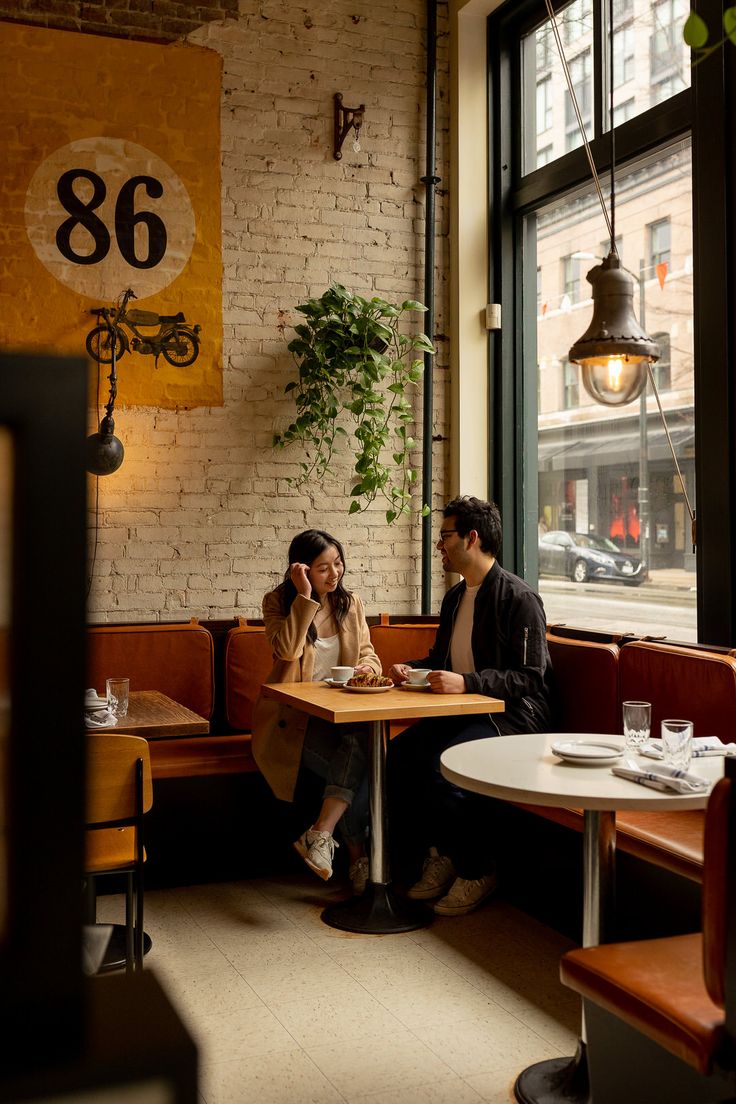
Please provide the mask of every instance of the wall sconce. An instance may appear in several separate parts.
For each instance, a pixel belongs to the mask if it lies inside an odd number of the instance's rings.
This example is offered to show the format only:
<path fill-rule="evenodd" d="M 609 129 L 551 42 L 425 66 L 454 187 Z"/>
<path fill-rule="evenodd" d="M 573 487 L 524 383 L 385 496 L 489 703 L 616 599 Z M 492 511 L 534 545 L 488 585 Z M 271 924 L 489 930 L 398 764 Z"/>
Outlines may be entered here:
<path fill-rule="evenodd" d="M 365 108 L 365 104 L 361 104 L 359 108 L 351 108 L 343 107 L 343 98 L 340 92 L 334 94 L 334 158 L 339 161 L 342 157 L 341 148 L 351 128 L 355 130 L 355 138 L 353 144 L 354 153 L 360 152 L 359 133 L 363 123 Z"/>

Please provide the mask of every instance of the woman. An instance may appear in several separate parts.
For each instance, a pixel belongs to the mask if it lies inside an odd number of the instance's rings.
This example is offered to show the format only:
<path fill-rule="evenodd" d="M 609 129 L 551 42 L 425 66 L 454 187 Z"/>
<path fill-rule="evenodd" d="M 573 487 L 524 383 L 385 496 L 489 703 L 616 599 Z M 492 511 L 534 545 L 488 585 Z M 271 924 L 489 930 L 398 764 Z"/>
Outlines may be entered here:
<path fill-rule="evenodd" d="M 322 805 L 316 820 L 293 845 L 311 869 L 325 880 L 331 876 L 335 842 L 333 834 L 338 822 L 350 857 L 350 877 L 356 894 L 364 890 L 369 868 L 364 845 L 368 822 L 367 731 L 366 725 L 335 725 L 259 696 L 255 706 L 252 745 L 255 759 L 277 798 L 292 801 L 300 767 L 305 766 L 326 781 Z M 343 588 L 345 561 L 342 545 L 325 531 L 310 529 L 293 538 L 289 550 L 289 564 L 282 583 L 263 598 L 265 632 L 273 648 L 274 664 L 267 682 L 317 681 L 326 678 L 334 665 L 354 666 L 356 673 L 381 673 L 381 663 L 372 646 L 361 600 Z"/>

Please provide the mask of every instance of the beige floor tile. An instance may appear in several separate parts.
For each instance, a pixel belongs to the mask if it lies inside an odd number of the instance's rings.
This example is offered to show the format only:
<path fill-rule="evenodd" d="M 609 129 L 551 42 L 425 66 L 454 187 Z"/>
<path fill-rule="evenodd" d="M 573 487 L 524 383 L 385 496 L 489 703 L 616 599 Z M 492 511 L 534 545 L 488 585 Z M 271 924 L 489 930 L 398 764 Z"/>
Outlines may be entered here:
<path fill-rule="evenodd" d="M 454 1075 L 443 1077 L 433 1082 L 415 1086 L 382 1091 L 354 1098 L 353 1104 L 480 1104 L 482 1098 L 467 1082 Z"/>
<path fill-rule="evenodd" d="M 303 1048 L 329 1043 L 360 1039 L 368 1035 L 388 1033 L 403 1028 L 396 1018 L 381 1004 L 367 993 L 363 992 L 357 999 L 354 991 L 345 992 L 333 990 L 330 994 L 301 1000 L 269 1004 L 270 1009 L 281 1023 L 286 1027 Z"/>
<path fill-rule="evenodd" d="M 206 1104 L 343 1104 L 344 1099 L 303 1052 L 296 1048 L 291 1051 L 279 1053 L 277 1062 L 272 1055 L 259 1056 L 245 1060 L 223 1062 L 202 1066 L 200 1090 Z"/>
<path fill-rule="evenodd" d="M 226 970 L 217 969 L 191 975 L 180 975 L 171 970 L 161 979 L 169 995 L 175 1002 L 180 1012 L 192 1018 L 199 1014 L 220 1015 L 244 1009 L 258 1010 L 264 1007 L 262 1000 L 235 969 L 227 965 Z"/>
<path fill-rule="evenodd" d="M 486 1104 L 509 1104 L 516 1101 L 513 1089 L 516 1079 L 523 1066 L 508 1066 L 489 1072 L 468 1076 L 465 1080 L 479 1095 Z"/>
<path fill-rule="evenodd" d="M 223 939 L 223 952 L 231 963 L 245 976 L 255 971 L 273 970 L 280 972 L 289 967 L 296 968 L 311 963 L 316 973 L 322 967 L 328 969 L 335 966 L 334 960 L 314 945 L 306 934 L 292 927 L 287 931 L 281 931 L 251 936 L 237 940 Z"/>
<path fill-rule="evenodd" d="M 305 958 L 299 962 L 277 968 L 249 968 L 242 973 L 251 987 L 270 1005 L 295 1000 L 302 1000 L 320 997 L 330 992 L 342 992 L 359 1002 L 366 991 L 335 963 L 329 960 L 322 962 L 319 958 L 320 951 L 315 950 L 314 954 Z"/>
<path fill-rule="evenodd" d="M 407 1030 L 399 1030 L 388 1035 L 367 1036 L 359 1041 L 306 1048 L 306 1052 L 329 1080 L 351 1104 L 361 1097 L 377 1092 L 410 1088 L 436 1081 L 449 1075 L 449 1067 Z"/>
<path fill-rule="evenodd" d="M 222 1014 L 211 1014 L 192 1006 L 188 1009 L 188 1023 L 200 1048 L 200 1060 L 203 1065 L 212 1065 L 222 1061 L 232 1061 L 270 1054 L 292 1051 L 295 1047 L 294 1039 L 269 1010 L 262 1005 L 258 1008 L 246 1008 Z M 274 1068 L 279 1063 L 274 1056 Z"/>
<path fill-rule="evenodd" d="M 342 946 L 332 954 L 352 977 L 371 992 L 375 993 L 387 985 L 403 984 L 409 986 L 416 986 L 429 981 L 438 982 L 445 979 L 448 983 L 457 976 L 455 972 L 413 943 L 385 950 L 360 947 L 347 948 Z"/>
<path fill-rule="evenodd" d="M 461 977 L 453 976 L 448 978 L 432 979 L 424 984 L 413 985 L 399 984 L 388 985 L 374 991 L 374 995 L 398 1020 L 411 1029 L 446 1022 L 454 1023 L 459 1019 L 477 1018 L 481 1019 L 497 1012 L 498 1007 L 487 994 L 482 993 Z"/>
<path fill-rule="evenodd" d="M 415 1034 L 434 1053 L 461 1077 L 505 1067 L 512 1063 L 522 1068 L 532 1062 L 559 1056 L 556 1048 L 504 1011 L 498 1008 L 493 1014 L 480 1019 L 456 1021 L 452 1024 L 446 1022 L 415 1029 Z"/>

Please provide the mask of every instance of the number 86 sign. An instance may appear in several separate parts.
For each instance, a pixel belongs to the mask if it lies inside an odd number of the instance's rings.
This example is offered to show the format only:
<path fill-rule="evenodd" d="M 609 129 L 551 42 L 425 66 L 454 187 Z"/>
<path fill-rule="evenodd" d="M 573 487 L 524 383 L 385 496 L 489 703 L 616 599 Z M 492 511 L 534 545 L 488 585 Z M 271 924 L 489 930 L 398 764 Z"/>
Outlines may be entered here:
<path fill-rule="evenodd" d="M 49 272 L 65 286 L 88 297 L 114 300 L 126 286 L 133 286 L 140 300 L 164 289 L 180 274 L 189 261 L 196 234 L 195 219 L 189 195 L 176 173 L 157 155 L 137 144 L 117 139 L 99 137 L 78 140 L 55 151 L 36 169 L 26 193 L 25 216 L 27 233 L 36 255 Z"/>

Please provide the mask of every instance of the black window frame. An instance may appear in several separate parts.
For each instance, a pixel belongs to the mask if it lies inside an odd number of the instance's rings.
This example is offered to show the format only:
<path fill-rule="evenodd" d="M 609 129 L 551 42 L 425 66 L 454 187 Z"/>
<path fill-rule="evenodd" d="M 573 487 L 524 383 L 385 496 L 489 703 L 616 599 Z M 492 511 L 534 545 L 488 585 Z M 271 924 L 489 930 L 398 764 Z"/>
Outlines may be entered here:
<path fill-rule="evenodd" d="M 706 644 L 736 646 L 736 372 L 736 319 L 730 307 L 736 295 L 736 211 L 728 199 L 736 185 L 736 113 L 726 108 L 736 101 L 736 50 L 728 45 L 691 71 L 692 87 L 617 126 L 616 159 L 619 164 L 662 148 L 677 138 L 691 134 L 693 183 L 694 363 L 697 514 L 697 597 L 698 639 Z M 489 484 L 504 518 L 503 565 L 537 584 L 537 402 L 535 317 L 523 311 L 523 302 L 535 303 L 535 266 L 523 266 L 522 256 L 535 256 L 532 221 L 524 217 L 547 200 L 591 180 L 584 150 L 580 147 L 521 177 L 522 149 L 519 107 L 522 37 L 547 20 L 545 5 L 537 0 L 506 3 L 488 18 L 489 168 L 489 301 L 501 303 L 505 326 L 489 340 L 489 422 L 491 429 Z M 594 80 L 592 152 L 601 178 L 610 169 L 609 139 L 605 131 L 602 81 Z M 701 0 L 696 9 L 711 27 L 719 27 L 723 11 L 717 0 Z M 604 57 L 602 8 L 595 4 L 593 37 L 596 56 Z"/>

